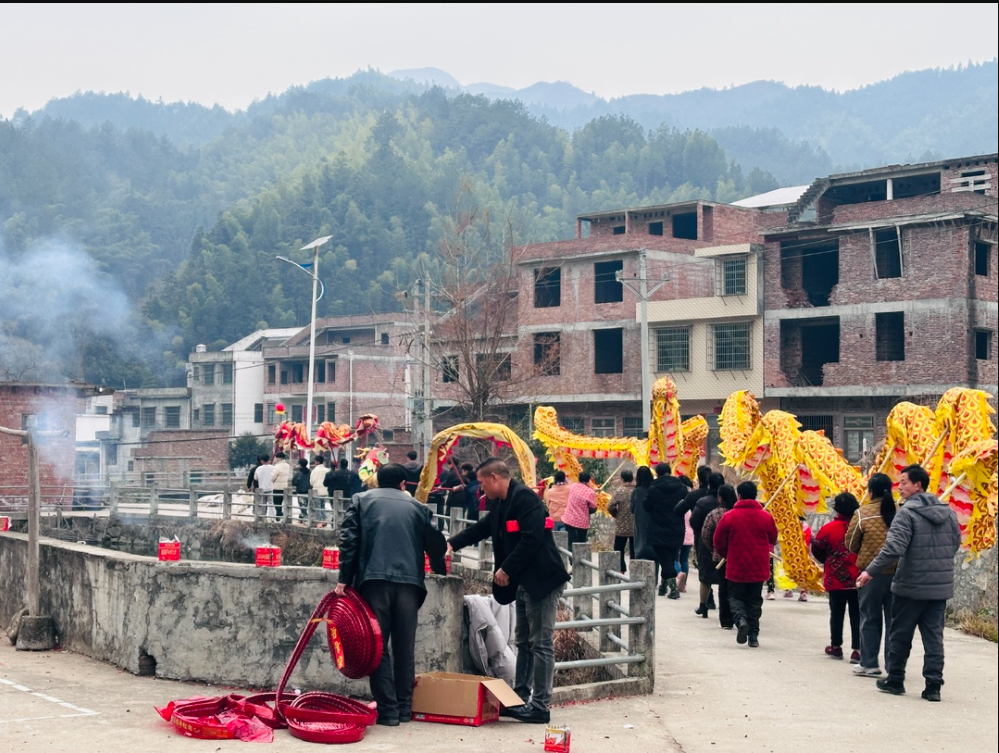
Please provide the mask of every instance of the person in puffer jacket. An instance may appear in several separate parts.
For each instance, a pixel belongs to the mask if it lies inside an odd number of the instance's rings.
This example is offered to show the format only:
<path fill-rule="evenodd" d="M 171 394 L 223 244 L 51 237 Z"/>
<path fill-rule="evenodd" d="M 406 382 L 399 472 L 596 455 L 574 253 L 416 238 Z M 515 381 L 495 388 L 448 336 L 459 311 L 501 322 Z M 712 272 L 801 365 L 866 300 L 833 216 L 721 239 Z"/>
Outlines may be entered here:
<path fill-rule="evenodd" d="M 857 585 L 862 588 L 892 563 L 898 563 L 892 586 L 893 599 L 887 677 L 876 682 L 879 690 L 897 695 L 904 694 L 905 670 L 915 630 L 919 627 L 924 649 L 923 675 L 926 683 L 922 698 L 939 703 L 944 661 L 943 638 L 946 601 L 953 596 L 955 555 L 960 545 L 960 531 L 955 512 L 935 496 L 925 491 L 929 483 L 929 474 L 920 465 L 910 465 L 901 471 L 897 489 L 905 503 L 894 518 L 884 547 L 858 578 Z"/>
<path fill-rule="evenodd" d="M 883 637 L 884 641 L 885 667 L 887 667 L 888 643 L 887 637 L 890 632 L 892 599 L 891 586 L 896 565 L 889 565 L 864 588 L 858 590 L 860 615 L 861 643 L 861 660 L 859 666 L 854 668 L 854 674 L 864 677 L 879 677 L 882 673 L 879 661 Z M 862 571 L 872 562 L 886 542 L 888 530 L 897 512 L 897 507 L 892 492 L 893 481 L 885 473 L 875 473 L 868 480 L 869 503 L 860 507 L 851 520 L 845 539 L 846 546 L 857 555 L 857 571 Z"/>
<path fill-rule="evenodd" d="M 725 513 L 718 522 L 713 538 L 714 549 L 726 562 L 726 577 L 728 581 L 728 596 L 737 633 L 737 643 L 757 648 L 763 600 L 763 587 L 769 575 L 769 560 L 778 538 L 778 532 L 774 519 L 756 500 L 758 490 L 756 484 L 745 480 L 736 489 L 739 499 L 732 510 Z"/>

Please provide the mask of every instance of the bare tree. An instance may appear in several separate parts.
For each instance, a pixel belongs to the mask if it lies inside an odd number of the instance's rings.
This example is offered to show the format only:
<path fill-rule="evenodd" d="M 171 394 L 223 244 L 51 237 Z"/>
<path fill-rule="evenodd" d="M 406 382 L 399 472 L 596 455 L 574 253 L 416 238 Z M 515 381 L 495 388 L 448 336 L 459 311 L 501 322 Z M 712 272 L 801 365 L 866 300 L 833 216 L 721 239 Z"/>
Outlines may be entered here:
<path fill-rule="evenodd" d="M 465 181 L 450 210 L 439 217 L 436 226 L 439 239 L 437 256 L 428 266 L 430 282 L 430 312 L 415 312 L 429 317 L 431 334 L 428 356 L 433 372 L 432 392 L 451 423 L 467 421 L 505 421 L 509 406 L 528 402 L 533 380 L 541 374 L 557 373 L 558 342 L 522 342 L 518 330 L 518 279 L 514 252 L 520 231 L 516 210 L 506 210 L 500 222 L 494 222 L 491 210 L 481 207 L 469 182 Z"/>

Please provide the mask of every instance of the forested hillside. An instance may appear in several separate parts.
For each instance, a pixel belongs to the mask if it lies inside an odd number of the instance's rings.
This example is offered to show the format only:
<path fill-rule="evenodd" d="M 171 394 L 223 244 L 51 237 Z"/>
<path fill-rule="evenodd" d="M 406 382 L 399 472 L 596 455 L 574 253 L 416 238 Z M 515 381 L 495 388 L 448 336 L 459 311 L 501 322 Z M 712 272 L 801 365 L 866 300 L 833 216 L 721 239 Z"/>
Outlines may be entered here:
<path fill-rule="evenodd" d="M 453 214 L 459 191 L 474 198 L 506 245 L 568 238 L 577 213 L 697 198 L 727 201 L 831 172 L 837 164 L 831 155 L 772 126 L 730 125 L 707 132 L 607 112 L 570 131 L 538 116 L 520 102 L 432 89 L 367 71 L 347 79 L 322 81 L 253 103 L 245 112 L 135 100 L 123 95 L 82 94 L 50 103 L 44 111 L 0 122 L 0 262 L 10 273 L 0 276 L 0 378 L 47 378 L 54 373 L 117 386 L 173 383 L 194 344 L 224 345 L 261 326 L 290 326 L 309 322 L 310 278 L 275 259 L 278 254 L 303 259 L 296 249 L 322 234 L 335 239 L 323 249 L 318 270 L 328 287 L 320 315 L 363 313 L 398 308 L 397 292 L 408 287 L 421 269 L 432 268 L 444 217 Z M 927 149 L 954 154 L 948 143 L 926 145 Z M 38 347 L 56 338 L 67 347 Z"/>

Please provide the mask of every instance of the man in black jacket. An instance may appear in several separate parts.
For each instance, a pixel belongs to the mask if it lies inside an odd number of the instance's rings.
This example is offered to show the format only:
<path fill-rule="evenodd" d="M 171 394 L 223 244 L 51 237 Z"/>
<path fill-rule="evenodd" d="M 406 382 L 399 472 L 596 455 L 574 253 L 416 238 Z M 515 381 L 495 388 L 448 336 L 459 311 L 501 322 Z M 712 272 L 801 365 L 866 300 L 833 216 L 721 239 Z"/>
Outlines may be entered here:
<path fill-rule="evenodd" d="M 698 486 L 688 492 L 683 500 L 677 504 L 675 512 L 678 516 L 685 517 L 688 512 L 692 512 L 697 502 L 708 493 L 708 479 L 712 472 L 709 466 L 699 466 L 697 472 Z M 677 573 L 678 588 L 680 592 L 686 592 L 687 574 L 686 570 Z M 694 549 L 696 557 L 697 542 L 700 533 L 691 526 L 694 533 Z M 681 555 L 685 548 L 681 546 Z M 689 549 L 686 553 L 689 557 Z M 685 564 L 681 561 L 681 567 Z"/>
<path fill-rule="evenodd" d="M 384 643 L 382 661 L 369 679 L 371 694 L 377 702 L 378 723 L 389 726 L 411 721 L 411 709 L 415 672 L 415 639 L 418 611 L 426 596 L 424 552 L 434 561 L 439 561 L 447 547 L 445 539 L 433 524 L 430 509 L 405 492 L 406 471 L 400 464 L 386 464 L 377 470 L 378 488 L 355 495 L 345 513 L 340 532 L 340 570 L 336 593 L 342 595 L 347 585 L 356 586 L 378 620 Z"/>
<path fill-rule="evenodd" d="M 498 458 L 489 458 L 477 468 L 477 478 L 485 495 L 495 503 L 494 509 L 448 541 L 448 551 L 461 549 L 491 536 L 494 555 L 494 596 L 502 605 L 516 601 L 516 642 L 518 650 L 514 691 L 526 702 L 521 706 L 504 709 L 502 714 L 529 723 L 548 723 L 554 676 L 554 655 L 553 636 L 559 598 L 570 577 L 557 550 L 542 501 L 530 488 L 512 478 L 507 464 Z"/>
<path fill-rule="evenodd" d="M 685 531 L 684 516 L 676 513 L 677 505 L 684 499 L 688 492 L 688 488 L 679 478 L 672 475 L 671 466 L 667 463 L 659 463 L 655 468 L 657 479 L 650 487 L 643 503 L 649 519 L 646 540 L 655 552 L 657 565 L 662 574 L 662 580 L 658 592 L 660 596 L 666 595 L 667 584 L 670 590 L 669 598 L 676 599 L 680 596 L 677 588 L 675 564 L 682 545 Z"/>

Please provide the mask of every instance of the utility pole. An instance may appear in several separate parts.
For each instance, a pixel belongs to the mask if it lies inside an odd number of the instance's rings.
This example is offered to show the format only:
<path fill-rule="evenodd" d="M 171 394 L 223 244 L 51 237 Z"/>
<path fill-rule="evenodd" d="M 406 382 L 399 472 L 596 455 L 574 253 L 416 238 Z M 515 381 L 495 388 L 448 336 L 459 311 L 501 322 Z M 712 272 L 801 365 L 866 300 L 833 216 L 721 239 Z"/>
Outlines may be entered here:
<path fill-rule="evenodd" d="M 433 434 L 433 415 L 431 393 L 432 360 L 430 349 L 430 287 L 428 278 L 423 278 L 424 296 L 423 351 L 423 418 L 422 436 L 423 462 L 427 463 Z"/>
<path fill-rule="evenodd" d="M 27 617 L 22 617 L 16 646 L 20 650 L 48 650 L 55 647 L 54 624 L 50 616 L 41 616 L 39 571 L 40 567 L 40 550 L 39 539 L 41 498 L 39 465 L 36 438 L 36 432 L 29 430 L 15 430 L 0 426 L 0 433 L 18 436 L 26 440 L 28 457 L 28 549 L 26 567 L 26 604 L 28 612 Z M 58 437 L 65 437 L 69 432 L 61 431 L 37 432 L 39 436 Z"/>
<path fill-rule="evenodd" d="M 643 248 L 639 250 L 639 274 L 637 278 L 629 278 L 632 282 L 639 282 L 637 290 L 620 271 L 616 273 L 616 279 L 631 291 L 639 299 L 640 319 L 641 354 L 641 386 L 642 396 L 643 426 L 647 428 L 651 425 L 651 371 L 649 347 L 648 314 L 647 307 L 648 299 L 666 283 L 670 280 L 670 276 L 666 275 L 656 282 L 652 289 L 648 288 L 647 263 L 647 249 Z"/>

